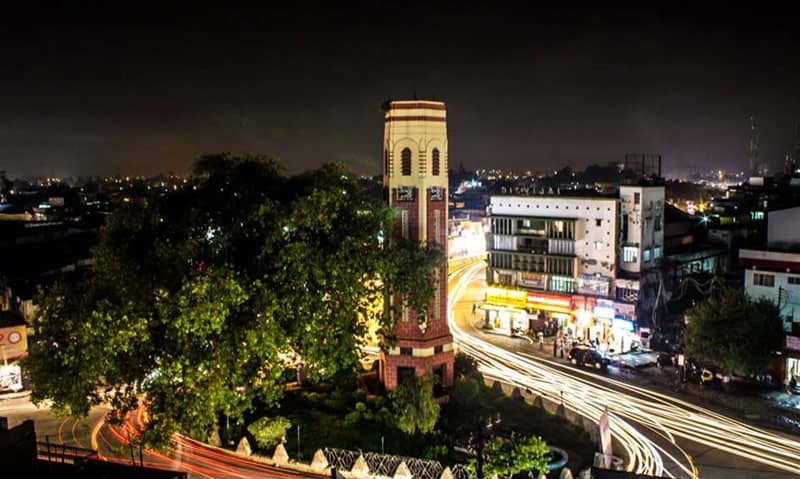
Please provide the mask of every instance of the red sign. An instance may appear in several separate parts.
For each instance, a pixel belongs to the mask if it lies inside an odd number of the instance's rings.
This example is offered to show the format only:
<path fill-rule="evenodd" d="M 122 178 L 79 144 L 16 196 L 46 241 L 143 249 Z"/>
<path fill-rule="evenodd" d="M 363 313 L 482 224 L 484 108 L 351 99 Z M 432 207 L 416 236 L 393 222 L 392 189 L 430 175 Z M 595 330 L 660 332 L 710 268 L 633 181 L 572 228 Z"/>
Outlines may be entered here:
<path fill-rule="evenodd" d="M 800 337 L 787 335 L 785 338 L 785 345 L 784 349 L 787 350 L 796 351 L 800 352 Z"/>
<path fill-rule="evenodd" d="M 533 292 L 528 292 L 527 302 L 529 303 L 566 308 L 571 308 L 571 301 L 569 297 Z"/>

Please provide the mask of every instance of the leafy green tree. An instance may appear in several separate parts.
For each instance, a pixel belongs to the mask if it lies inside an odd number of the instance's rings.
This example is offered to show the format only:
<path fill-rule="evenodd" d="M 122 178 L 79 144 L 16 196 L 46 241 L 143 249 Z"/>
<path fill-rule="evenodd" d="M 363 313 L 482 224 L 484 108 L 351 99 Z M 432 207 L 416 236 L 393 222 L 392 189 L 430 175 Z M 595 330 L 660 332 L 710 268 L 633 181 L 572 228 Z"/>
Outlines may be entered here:
<path fill-rule="evenodd" d="M 521 437 L 512 432 L 509 438 L 496 437 L 487 444 L 482 474 L 488 476 L 506 476 L 510 479 L 515 474 L 527 471 L 536 471 L 545 472 L 550 458 L 550 452 L 544 440 L 537 436 Z M 477 460 L 473 459 L 468 466 L 477 474 Z"/>
<path fill-rule="evenodd" d="M 396 416 L 396 425 L 403 432 L 410 435 L 418 432 L 425 434 L 433 431 L 440 414 L 440 406 L 436 401 L 433 393 L 434 381 L 431 375 L 420 377 L 413 375 L 403 379 L 397 387 L 391 394 L 391 398 Z"/>
<path fill-rule="evenodd" d="M 249 425 L 247 429 L 254 437 L 258 445 L 265 450 L 276 446 L 282 441 L 291 425 L 290 421 L 284 417 L 278 416 L 272 418 L 264 416 Z"/>
<path fill-rule="evenodd" d="M 767 368 L 774 357 L 774 352 L 780 349 L 783 332 L 781 322 L 777 315 L 776 306 L 766 299 L 753 300 L 740 288 L 726 288 L 718 289 L 705 301 L 698 304 L 687 312 L 683 341 L 686 353 L 705 364 L 716 365 L 725 372 L 747 375 L 761 373 Z"/>
<path fill-rule="evenodd" d="M 110 401 L 116 420 L 135 408 L 142 392 L 151 415 L 143 436 L 150 446 L 164 445 L 175 431 L 204 438 L 222 414 L 238 422 L 258 403 L 272 406 L 282 397 L 284 368 L 299 359 L 304 363 L 307 378 L 315 382 L 354 373 L 369 321 L 376 321 L 389 342 L 395 315 L 393 302 L 381 310 L 369 304 L 399 295 L 423 314 L 432 297 L 431 270 L 442 258 L 437 250 L 416 243 L 380 241 L 391 234 L 393 212 L 363 190 L 340 163 L 288 178 L 279 164 L 262 157 L 233 157 L 224 153 L 199 159 L 191 186 L 147 201 L 136 201 L 116 211 L 102 228 L 91 274 L 76 284 L 58 284 L 38 295 L 41 312 L 34 325 L 29 362 L 36 401 L 52 400 L 56 410 L 73 415 L 84 415 L 92 405 Z"/>

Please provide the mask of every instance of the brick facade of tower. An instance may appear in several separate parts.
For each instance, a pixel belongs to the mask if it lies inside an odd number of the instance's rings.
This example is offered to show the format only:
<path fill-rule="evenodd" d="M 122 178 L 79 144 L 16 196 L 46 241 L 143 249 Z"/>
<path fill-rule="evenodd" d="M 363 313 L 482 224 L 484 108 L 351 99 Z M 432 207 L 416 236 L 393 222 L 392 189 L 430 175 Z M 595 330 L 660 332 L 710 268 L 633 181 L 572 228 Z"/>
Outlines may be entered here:
<path fill-rule="evenodd" d="M 389 390 L 394 389 L 404 373 L 420 375 L 430 372 L 438 376 L 444 386 L 452 386 L 454 353 L 447 318 L 447 220 L 448 216 L 446 111 L 444 103 L 424 101 L 395 101 L 387 103 L 385 114 L 384 149 L 385 172 L 384 181 L 388 202 L 398 212 L 394 232 L 395 237 L 439 244 L 444 256 L 436 275 L 436 289 L 435 296 L 428 309 L 427 321 L 420 326 L 415 310 L 405 310 L 396 317 L 395 333 L 399 343 L 381 355 L 381 374 L 384 385 Z"/>

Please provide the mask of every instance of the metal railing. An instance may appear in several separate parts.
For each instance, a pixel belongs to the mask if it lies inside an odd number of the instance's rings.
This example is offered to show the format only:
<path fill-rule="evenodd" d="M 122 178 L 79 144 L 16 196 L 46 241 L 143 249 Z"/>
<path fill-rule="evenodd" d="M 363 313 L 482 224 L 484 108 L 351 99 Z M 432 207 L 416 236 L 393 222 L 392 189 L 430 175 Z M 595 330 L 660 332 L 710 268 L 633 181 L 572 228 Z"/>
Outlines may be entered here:
<path fill-rule="evenodd" d="M 98 452 L 99 451 L 61 444 L 54 444 L 49 441 L 49 437 L 46 437 L 46 442 L 37 442 L 37 455 L 39 459 L 55 462 L 73 464 L 77 464 L 82 463 L 90 459 L 99 459 Z"/>

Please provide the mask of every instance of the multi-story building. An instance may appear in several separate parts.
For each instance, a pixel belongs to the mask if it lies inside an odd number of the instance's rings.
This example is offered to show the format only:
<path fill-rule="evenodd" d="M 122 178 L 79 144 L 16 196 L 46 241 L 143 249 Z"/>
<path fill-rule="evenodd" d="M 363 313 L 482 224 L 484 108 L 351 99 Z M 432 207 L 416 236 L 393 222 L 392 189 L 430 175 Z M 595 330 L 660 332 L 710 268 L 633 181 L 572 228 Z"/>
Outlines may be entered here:
<path fill-rule="evenodd" d="M 447 269 L 448 223 L 448 149 L 445 104 L 440 101 L 388 101 L 385 106 L 384 129 L 384 183 L 389 204 L 399 212 L 394 231 L 396 237 L 408 240 L 438 243 L 444 254 L 443 262 L 435 273 L 435 295 L 424 321 L 419 321 L 416 311 L 407 307 L 403 308 L 400 317 L 396 318 L 395 333 L 398 340 L 396 345 L 381 355 L 381 377 L 386 388 L 391 391 L 405 375 L 422 375 L 430 371 L 438 376 L 443 386 L 450 386 L 453 380 L 453 339 L 447 323 Z M 395 302 L 403 298 L 390 298 Z"/>
<path fill-rule="evenodd" d="M 783 352 L 785 359 L 782 365 L 784 377 L 788 379 L 794 377 L 800 383 L 800 207 L 768 212 L 769 226 L 767 241 L 767 249 L 747 249 L 743 248 L 739 250 L 739 265 L 745 269 L 744 284 L 745 290 L 751 297 L 768 299 L 776 305 L 776 312 L 783 321 L 785 336 Z"/>
<path fill-rule="evenodd" d="M 636 311 L 642 277 L 658 266 L 663 252 L 663 228 L 664 188 L 649 186 L 621 186 L 619 197 L 599 196 L 580 197 L 562 196 L 491 196 L 488 216 L 491 232 L 488 236 L 489 266 L 487 270 L 486 319 L 488 325 L 510 334 L 543 328 L 563 329 L 579 338 L 594 339 L 607 343 L 609 350 L 627 350 L 640 339 L 636 331 Z"/>

